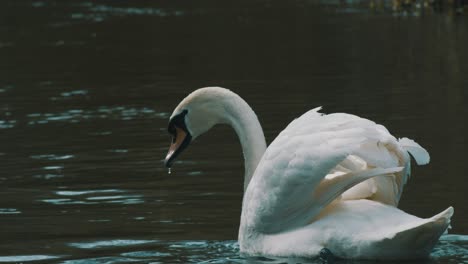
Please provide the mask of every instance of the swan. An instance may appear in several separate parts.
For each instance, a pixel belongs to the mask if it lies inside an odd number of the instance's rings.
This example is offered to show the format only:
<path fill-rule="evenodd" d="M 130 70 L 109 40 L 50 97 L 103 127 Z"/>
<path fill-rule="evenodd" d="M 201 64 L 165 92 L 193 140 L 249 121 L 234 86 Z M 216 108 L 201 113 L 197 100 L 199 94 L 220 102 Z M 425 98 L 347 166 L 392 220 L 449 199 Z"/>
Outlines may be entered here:
<path fill-rule="evenodd" d="M 241 254 L 255 256 L 302 257 L 316 257 L 325 248 L 337 257 L 351 259 L 413 259 L 427 257 L 442 234 L 448 229 L 454 209 L 450 207 L 431 218 L 420 218 L 404 212 L 397 207 L 404 186 L 410 175 L 410 153 L 418 165 L 428 164 L 430 158 L 428 152 L 413 140 L 407 138 L 395 139 L 384 126 L 354 115 L 343 113 L 323 114 L 320 107 L 310 110 L 290 123 L 267 148 L 262 128 L 254 111 L 239 95 L 227 89 L 218 87 L 207 87 L 196 90 L 183 99 L 170 116 L 168 131 L 173 137 L 165 161 L 166 167 L 171 168 L 175 160 L 191 142 L 217 124 L 228 124 L 236 131 L 242 147 L 244 159 L 244 193 L 238 239 Z"/>

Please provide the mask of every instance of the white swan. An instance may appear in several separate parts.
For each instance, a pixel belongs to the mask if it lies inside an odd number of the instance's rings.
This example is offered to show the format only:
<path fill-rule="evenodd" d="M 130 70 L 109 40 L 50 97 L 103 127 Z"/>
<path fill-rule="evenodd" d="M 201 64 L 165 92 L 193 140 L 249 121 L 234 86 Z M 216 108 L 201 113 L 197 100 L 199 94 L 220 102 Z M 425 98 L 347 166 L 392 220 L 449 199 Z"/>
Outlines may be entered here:
<path fill-rule="evenodd" d="M 320 107 L 311 110 L 289 124 L 267 148 L 261 126 L 254 112 L 242 98 L 227 89 L 215 87 L 197 89 L 184 99 L 176 108 L 171 116 L 168 129 L 174 138 L 164 162 L 169 169 L 174 160 L 188 145 L 191 141 L 217 124 L 227 124 L 233 127 L 239 136 L 245 159 L 244 195 L 239 233 L 239 246 L 242 253 L 250 255 L 315 257 L 324 248 L 328 248 L 334 255 L 343 258 L 378 259 L 405 259 L 427 257 L 441 235 L 447 230 L 453 211 L 452 206 L 434 217 L 423 219 L 410 215 L 396 208 L 410 171 L 410 152 L 418 164 L 429 163 L 429 156 L 425 149 L 412 140 L 405 138 L 398 140 L 389 133 L 386 128 L 371 121 L 350 114 L 338 113 L 326 115 L 319 113 Z"/>

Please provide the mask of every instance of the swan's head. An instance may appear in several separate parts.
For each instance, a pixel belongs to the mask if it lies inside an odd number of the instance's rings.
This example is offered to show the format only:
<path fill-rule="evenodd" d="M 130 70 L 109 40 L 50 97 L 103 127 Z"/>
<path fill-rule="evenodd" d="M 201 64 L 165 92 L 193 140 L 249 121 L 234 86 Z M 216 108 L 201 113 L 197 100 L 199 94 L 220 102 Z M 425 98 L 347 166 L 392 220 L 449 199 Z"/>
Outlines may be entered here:
<path fill-rule="evenodd" d="M 170 168 L 177 157 L 195 138 L 204 133 L 217 124 L 224 123 L 226 118 L 224 102 L 230 96 L 225 96 L 233 93 L 228 90 L 223 88 L 213 87 L 199 89 L 193 92 L 183 100 L 175 109 L 169 120 L 168 131 L 172 137 L 172 141 L 165 159 L 165 166 Z"/>

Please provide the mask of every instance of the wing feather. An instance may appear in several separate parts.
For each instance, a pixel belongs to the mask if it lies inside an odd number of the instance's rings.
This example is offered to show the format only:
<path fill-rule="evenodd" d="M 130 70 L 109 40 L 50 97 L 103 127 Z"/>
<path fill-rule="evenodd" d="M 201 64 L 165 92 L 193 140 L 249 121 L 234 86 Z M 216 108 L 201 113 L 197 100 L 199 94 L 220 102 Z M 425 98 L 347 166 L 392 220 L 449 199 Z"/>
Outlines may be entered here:
<path fill-rule="evenodd" d="M 344 192 L 355 185 L 366 180 L 377 176 L 399 172 L 403 170 L 403 167 L 396 167 L 394 168 L 388 168 L 384 169 L 380 168 L 351 172 L 345 174 L 339 175 L 330 179 L 325 179 L 321 181 L 321 182 L 314 192 L 314 198 L 316 202 L 322 204 L 327 205 Z"/>
<path fill-rule="evenodd" d="M 350 114 L 338 113 L 326 115 L 318 112 L 321 108 L 314 108 L 290 123 L 269 146 L 258 166 L 244 196 L 243 204 L 243 225 L 253 227 L 263 233 L 275 233 L 307 225 L 327 205 L 342 194 L 349 199 L 352 197 L 372 199 L 393 205 L 397 204 L 404 184 L 409 176 L 409 154 L 384 127 L 373 122 Z M 413 143 L 408 147 L 414 147 Z"/>

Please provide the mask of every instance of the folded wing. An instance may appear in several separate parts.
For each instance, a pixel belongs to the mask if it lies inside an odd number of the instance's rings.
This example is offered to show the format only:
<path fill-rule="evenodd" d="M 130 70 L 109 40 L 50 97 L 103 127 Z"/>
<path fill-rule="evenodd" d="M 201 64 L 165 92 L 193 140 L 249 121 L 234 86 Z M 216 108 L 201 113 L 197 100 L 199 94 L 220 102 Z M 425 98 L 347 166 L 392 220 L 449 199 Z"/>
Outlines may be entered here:
<path fill-rule="evenodd" d="M 423 163 L 428 159 L 427 152 L 413 141 L 404 138 L 402 144 L 383 127 L 369 120 L 346 114 L 336 114 L 324 115 L 318 112 L 321 108 L 316 108 L 290 123 L 270 145 L 259 164 L 245 194 L 243 210 L 245 225 L 254 227 L 264 233 L 274 233 L 307 225 L 318 215 L 323 208 L 335 199 L 370 199 L 393 205 L 398 203 L 403 187 L 409 176 L 410 163 L 408 151 Z"/>

